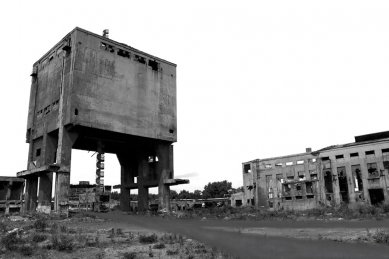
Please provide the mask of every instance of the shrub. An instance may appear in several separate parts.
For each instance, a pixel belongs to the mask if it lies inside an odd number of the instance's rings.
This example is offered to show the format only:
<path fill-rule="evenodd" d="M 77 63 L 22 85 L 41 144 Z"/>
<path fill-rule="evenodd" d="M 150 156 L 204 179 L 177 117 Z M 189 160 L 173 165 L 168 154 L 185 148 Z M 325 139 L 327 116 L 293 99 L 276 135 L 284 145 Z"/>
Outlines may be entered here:
<path fill-rule="evenodd" d="M 39 218 L 34 222 L 33 226 L 36 230 L 41 232 L 45 231 L 46 227 L 48 226 L 47 221 L 47 220 L 43 218 Z"/>
<path fill-rule="evenodd" d="M 1 242 L 4 247 L 8 250 L 11 250 L 15 248 L 16 246 L 16 244 L 20 242 L 20 238 L 18 236 L 16 231 L 7 234 L 1 238 Z"/>
<path fill-rule="evenodd" d="M 47 236 L 43 234 L 37 233 L 33 233 L 31 237 L 31 240 L 34 242 L 38 243 L 46 240 L 47 238 Z"/>
<path fill-rule="evenodd" d="M 177 255 L 179 253 L 178 249 L 174 250 L 167 250 L 166 253 L 168 255 Z"/>
<path fill-rule="evenodd" d="M 134 252 L 127 252 L 123 254 L 123 259 L 135 259 L 136 257 L 136 253 Z"/>
<path fill-rule="evenodd" d="M 31 256 L 34 252 L 34 248 L 30 245 L 26 244 L 19 247 L 19 252 L 25 256 Z"/>
<path fill-rule="evenodd" d="M 156 249 L 162 249 L 166 247 L 164 243 L 158 243 L 154 245 L 153 248 Z"/>
<path fill-rule="evenodd" d="M 146 235 L 140 235 L 139 238 L 139 242 L 145 244 L 149 244 L 157 242 L 158 239 L 156 234 L 153 234 L 148 236 Z"/>
<path fill-rule="evenodd" d="M 53 235 L 52 238 L 52 242 L 53 248 L 59 251 L 69 251 L 73 250 L 73 239 L 71 236 L 65 235 Z"/>
<path fill-rule="evenodd" d="M 377 243 L 388 244 L 389 244 L 389 232 L 382 230 L 377 230 L 377 232 L 372 235 L 373 240 Z"/>

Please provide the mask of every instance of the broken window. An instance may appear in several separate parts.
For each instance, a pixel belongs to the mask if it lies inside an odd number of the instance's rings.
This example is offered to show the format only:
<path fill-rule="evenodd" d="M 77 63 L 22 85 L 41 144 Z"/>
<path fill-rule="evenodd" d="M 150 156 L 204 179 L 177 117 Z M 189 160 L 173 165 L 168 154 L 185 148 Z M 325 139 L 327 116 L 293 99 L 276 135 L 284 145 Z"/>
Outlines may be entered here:
<path fill-rule="evenodd" d="M 363 183 L 362 178 L 360 165 L 359 164 L 357 165 L 352 165 L 351 167 L 354 183 L 354 190 L 355 192 L 359 192 L 363 191 Z"/>
<path fill-rule="evenodd" d="M 36 157 L 39 157 L 41 154 L 41 148 L 37 148 L 39 149 L 36 149 Z"/>
<path fill-rule="evenodd" d="M 269 204 L 269 208 L 273 208 L 274 204 L 273 201 L 269 201 L 268 204 Z"/>
<path fill-rule="evenodd" d="M 368 174 L 368 178 L 376 178 L 380 176 L 378 171 L 377 164 L 378 163 L 367 163 Z"/>
<path fill-rule="evenodd" d="M 284 195 L 285 196 L 290 196 L 291 192 L 291 184 L 285 184 L 283 185 L 284 191 L 283 189 Z"/>
<path fill-rule="evenodd" d="M 342 155 L 337 155 L 334 157 L 338 160 L 339 159 L 343 159 L 344 157 L 343 153 Z"/>
<path fill-rule="evenodd" d="M 293 162 L 286 162 L 286 166 L 292 166 L 293 164 Z"/>
<path fill-rule="evenodd" d="M 251 164 L 244 164 L 243 169 L 244 173 L 251 173 Z"/>
<path fill-rule="evenodd" d="M 237 207 L 242 206 L 242 200 L 235 200 L 235 206 Z"/>
<path fill-rule="evenodd" d="M 265 164 L 265 168 L 269 169 L 273 167 L 272 166 L 271 164 Z"/>
<path fill-rule="evenodd" d="M 312 180 L 317 180 L 317 175 L 316 170 L 309 170 L 309 173 Z"/>
<path fill-rule="evenodd" d="M 328 157 L 322 157 L 322 161 L 329 161 L 331 159 Z"/>
<path fill-rule="evenodd" d="M 295 190 L 299 192 L 300 191 L 302 191 L 302 187 L 301 183 L 296 183 L 295 188 L 297 189 Z"/>
<path fill-rule="evenodd" d="M 359 157 L 359 153 L 357 152 L 353 153 L 350 153 L 350 158 L 352 158 Z"/>
<path fill-rule="evenodd" d="M 385 155 L 389 155 L 389 148 L 384 148 L 386 149 L 382 149 L 382 154 Z"/>
<path fill-rule="evenodd" d="M 268 198 L 273 198 L 273 194 L 272 181 L 272 175 L 266 175 L 266 189 L 268 192 Z"/>
<path fill-rule="evenodd" d="M 149 66 L 153 69 L 151 70 L 158 71 L 159 65 L 159 63 L 153 60 L 149 60 L 148 62 L 148 66 Z"/>
<path fill-rule="evenodd" d="M 306 179 L 305 176 L 305 172 L 301 171 L 299 172 L 298 173 L 299 180 L 305 180 Z"/>
<path fill-rule="evenodd" d="M 135 55 L 135 61 L 136 61 L 142 64 L 146 64 L 146 59 L 145 58 L 138 55 Z"/>
<path fill-rule="evenodd" d="M 331 171 L 325 171 L 324 175 L 325 187 L 326 193 L 333 193 L 332 176 Z"/>
<path fill-rule="evenodd" d="M 120 49 L 119 49 L 117 53 L 118 55 L 126 58 L 130 58 L 130 52 Z"/>
<path fill-rule="evenodd" d="M 304 164 L 304 160 L 300 160 L 295 163 L 299 165 L 300 164 Z"/>
<path fill-rule="evenodd" d="M 374 156 L 375 155 L 375 151 L 373 150 L 369 150 L 371 151 L 366 151 L 365 154 L 367 156 Z"/>
<path fill-rule="evenodd" d="M 311 158 L 313 159 L 309 159 L 309 163 L 316 163 L 316 158 Z"/>
<path fill-rule="evenodd" d="M 116 51 L 115 50 L 114 46 L 110 45 L 106 43 L 101 42 L 100 48 L 104 50 L 112 53 Z"/>
<path fill-rule="evenodd" d="M 277 163 L 276 162 L 275 167 L 282 167 L 282 163 Z"/>
<path fill-rule="evenodd" d="M 348 187 L 348 183 L 347 179 L 346 170 L 344 166 L 342 167 L 338 167 L 337 169 L 338 177 L 339 189 L 341 198 L 343 202 L 348 203 L 349 201 Z"/>
<path fill-rule="evenodd" d="M 306 185 L 306 193 L 308 194 L 309 192 L 309 194 L 313 193 L 313 187 L 312 182 L 307 182 L 305 183 Z"/>
<path fill-rule="evenodd" d="M 305 196 L 308 198 L 306 199 L 313 199 L 314 197 L 314 195 L 310 194 Z"/>
<path fill-rule="evenodd" d="M 287 179 L 290 180 L 294 180 L 294 175 L 291 175 L 287 176 Z"/>

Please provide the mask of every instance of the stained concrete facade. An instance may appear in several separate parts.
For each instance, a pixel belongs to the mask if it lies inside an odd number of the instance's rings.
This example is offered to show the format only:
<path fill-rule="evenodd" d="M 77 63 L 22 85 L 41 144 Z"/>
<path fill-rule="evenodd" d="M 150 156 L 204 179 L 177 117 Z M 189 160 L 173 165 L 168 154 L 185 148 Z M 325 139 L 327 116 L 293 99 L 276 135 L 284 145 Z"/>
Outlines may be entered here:
<path fill-rule="evenodd" d="M 264 159 L 258 159 L 243 163 L 243 176 L 246 201 L 245 199 L 242 204 L 277 210 L 282 209 L 288 209 L 301 210 L 314 208 L 323 205 L 335 206 L 333 205 L 363 203 L 375 205 L 385 202 L 389 202 L 389 132 L 371 134 L 355 137 L 356 141 L 352 143 L 327 147 L 313 152 L 308 148 L 305 153 Z M 248 199 L 253 189 L 254 202 Z"/>
<path fill-rule="evenodd" d="M 180 183 L 173 178 L 173 144 L 177 139 L 176 76 L 176 65 L 172 63 L 123 44 L 79 28 L 75 28 L 33 65 L 26 138 L 29 148 L 27 170 L 18 173 L 18 176 L 26 179 L 25 207 L 28 212 L 40 208 L 47 209 L 51 200 L 52 185 L 55 184 L 55 211 L 68 210 L 70 178 L 71 150 L 76 149 L 116 154 L 121 166 L 121 205 L 124 210 L 128 210 L 130 189 L 139 188 L 139 209 L 146 208 L 149 187 L 158 187 L 162 206 L 169 207 L 169 186 Z M 137 176 L 137 184 L 133 183 Z"/>
<path fill-rule="evenodd" d="M 22 203 L 24 184 L 25 180 L 21 178 L 13 177 L 8 177 L 0 176 L 0 212 L 7 214 L 14 212 L 20 212 L 22 208 Z"/>

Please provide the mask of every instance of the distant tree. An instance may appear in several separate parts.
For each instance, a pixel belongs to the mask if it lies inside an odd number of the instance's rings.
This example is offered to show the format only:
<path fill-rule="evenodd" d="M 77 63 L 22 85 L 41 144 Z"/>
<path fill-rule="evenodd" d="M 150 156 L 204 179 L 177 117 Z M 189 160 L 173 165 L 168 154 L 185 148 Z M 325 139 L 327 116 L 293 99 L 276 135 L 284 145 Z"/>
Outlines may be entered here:
<path fill-rule="evenodd" d="M 201 199 L 202 197 L 202 191 L 198 190 L 195 190 L 193 193 L 193 194 L 192 198 L 197 199 Z"/>
<path fill-rule="evenodd" d="M 120 195 L 117 191 L 113 191 L 112 193 L 111 191 L 111 199 L 114 200 L 120 200 Z"/>
<path fill-rule="evenodd" d="M 192 198 L 190 192 L 185 190 L 181 190 L 178 195 L 178 199 L 190 199 Z"/>
<path fill-rule="evenodd" d="M 204 188 L 203 194 L 203 198 L 223 198 L 226 194 L 228 195 L 230 189 L 232 189 L 232 183 L 225 180 L 223 180 L 225 181 L 208 183 Z"/>

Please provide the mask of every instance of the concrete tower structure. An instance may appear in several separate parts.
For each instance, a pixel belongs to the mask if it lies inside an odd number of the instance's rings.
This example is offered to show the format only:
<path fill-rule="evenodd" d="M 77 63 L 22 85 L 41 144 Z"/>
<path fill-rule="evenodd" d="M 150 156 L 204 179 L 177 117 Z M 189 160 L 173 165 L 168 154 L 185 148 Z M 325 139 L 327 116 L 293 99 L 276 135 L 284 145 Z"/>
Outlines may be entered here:
<path fill-rule="evenodd" d="M 108 38 L 106 32 L 104 37 L 79 28 L 75 28 L 33 65 L 32 81 L 28 116 L 26 140 L 29 145 L 27 170 L 18 173 L 17 175 L 26 179 L 25 210 L 32 211 L 36 209 L 47 210 L 51 202 L 53 184 L 55 184 L 55 211 L 64 211 L 68 210 L 68 197 L 70 181 L 71 149 L 77 149 L 116 154 L 121 166 L 121 205 L 123 210 L 129 210 L 130 189 L 139 189 L 139 210 L 148 208 L 148 187 L 158 187 L 161 207 L 169 209 L 169 186 L 189 182 L 186 180 L 174 179 L 173 164 L 173 144 L 177 139 L 176 82 L 176 65 L 121 43 L 116 42 Z"/>

